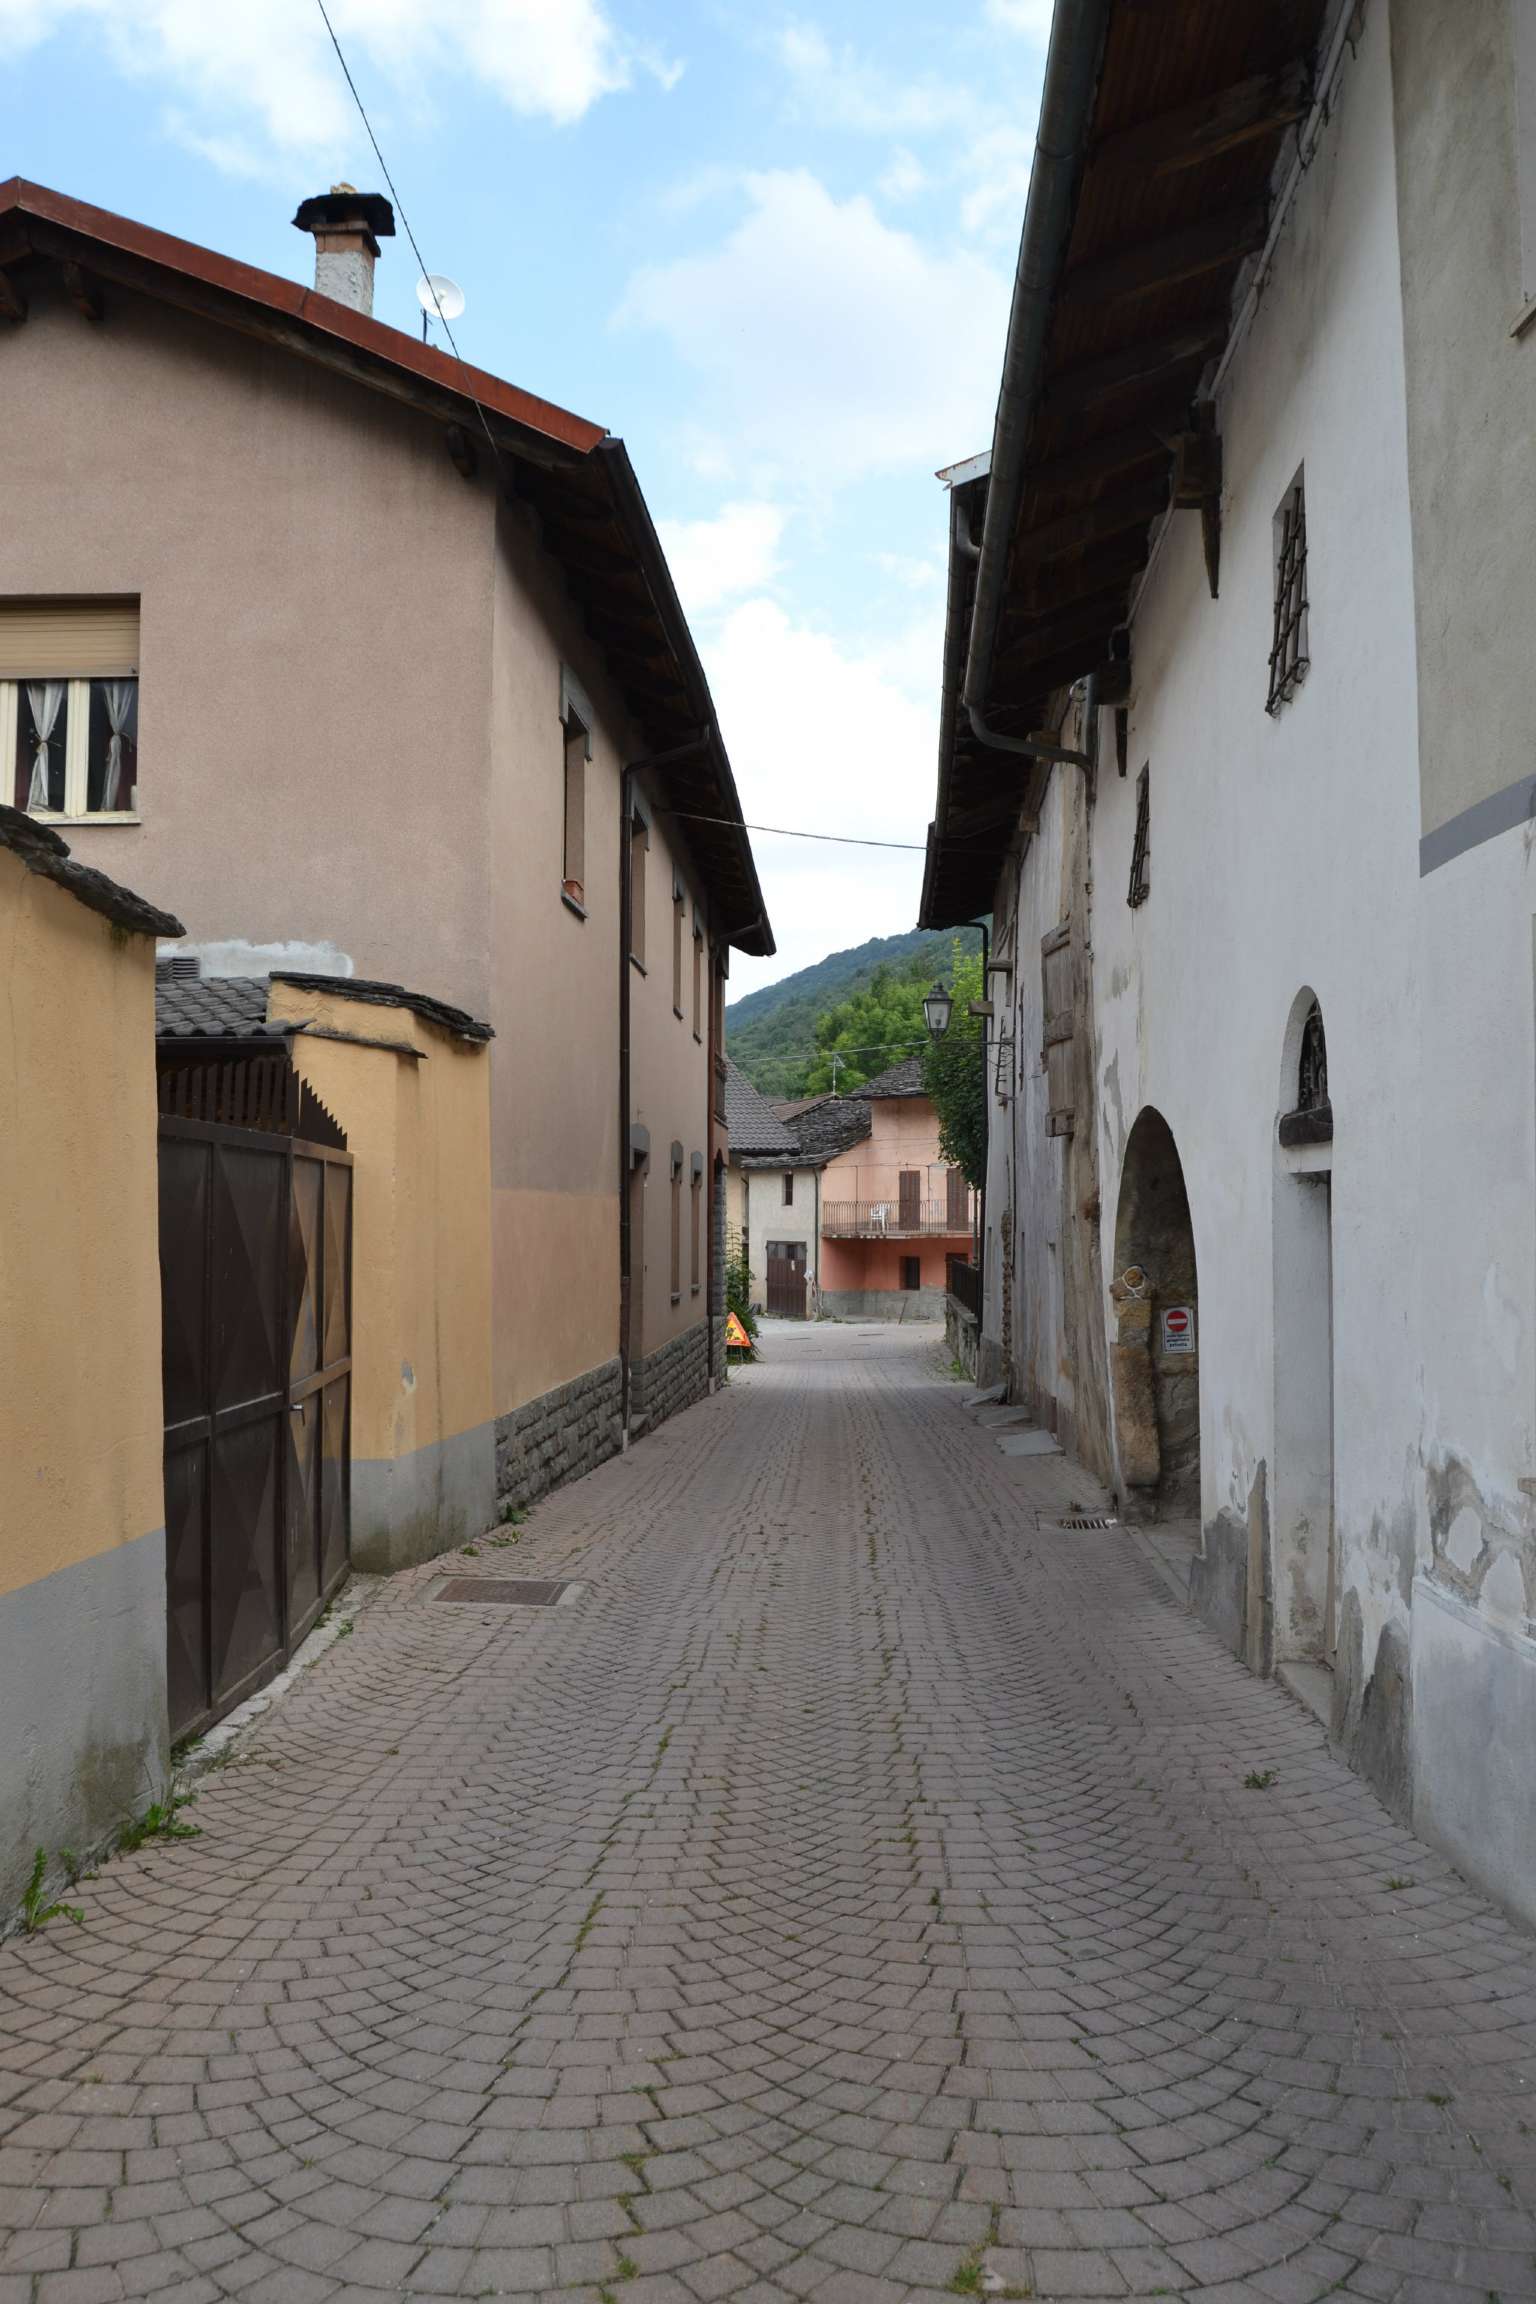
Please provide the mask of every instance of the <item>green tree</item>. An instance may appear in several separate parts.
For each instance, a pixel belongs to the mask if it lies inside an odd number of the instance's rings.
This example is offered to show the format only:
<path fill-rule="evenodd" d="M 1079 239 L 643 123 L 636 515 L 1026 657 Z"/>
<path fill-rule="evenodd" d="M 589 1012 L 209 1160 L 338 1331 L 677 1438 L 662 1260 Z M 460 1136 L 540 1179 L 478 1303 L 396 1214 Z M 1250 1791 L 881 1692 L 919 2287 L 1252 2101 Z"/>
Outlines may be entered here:
<path fill-rule="evenodd" d="M 931 955 L 919 955 L 898 968 L 879 966 L 865 985 L 824 1012 L 815 1025 L 815 1054 L 806 1067 L 802 1094 L 809 1096 L 831 1091 L 850 1092 L 877 1074 L 921 1052 L 927 1038 L 921 1003 L 930 978 Z"/>
<path fill-rule="evenodd" d="M 984 997 L 980 953 L 964 954 L 957 948 L 948 982 L 953 998 L 952 1020 L 944 1037 L 928 1043 L 924 1063 L 925 1086 L 938 1115 L 941 1155 L 961 1170 L 970 1185 L 980 1188 L 985 1178 L 987 1130 L 985 1026 L 983 1020 L 969 1014 L 969 1004 Z"/>

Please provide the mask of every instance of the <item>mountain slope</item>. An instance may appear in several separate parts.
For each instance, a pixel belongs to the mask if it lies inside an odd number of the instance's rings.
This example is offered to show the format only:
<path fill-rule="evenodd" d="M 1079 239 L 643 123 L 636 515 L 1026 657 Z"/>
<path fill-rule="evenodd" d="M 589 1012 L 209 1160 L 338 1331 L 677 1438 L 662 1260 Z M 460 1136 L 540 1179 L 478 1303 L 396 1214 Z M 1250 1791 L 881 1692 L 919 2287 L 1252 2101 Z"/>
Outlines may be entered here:
<path fill-rule="evenodd" d="M 867 986 L 880 967 L 898 974 L 948 974 L 957 942 L 965 952 L 979 949 L 979 932 L 965 929 L 935 932 L 914 930 L 845 949 L 729 1005 L 726 1012 L 727 1047 L 733 1059 L 765 1096 L 790 1097 L 800 1092 L 800 1077 L 814 1052 L 817 1021 L 825 1012 Z M 868 1069 L 881 1069 L 880 1059 L 873 1059 Z"/>

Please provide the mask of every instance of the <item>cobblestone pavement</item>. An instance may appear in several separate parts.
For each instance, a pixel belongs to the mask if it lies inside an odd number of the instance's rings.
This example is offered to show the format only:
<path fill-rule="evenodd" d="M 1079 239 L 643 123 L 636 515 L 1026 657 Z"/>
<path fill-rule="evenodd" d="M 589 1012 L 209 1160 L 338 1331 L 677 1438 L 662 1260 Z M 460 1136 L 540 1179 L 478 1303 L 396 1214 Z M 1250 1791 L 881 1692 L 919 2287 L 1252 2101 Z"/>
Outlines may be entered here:
<path fill-rule="evenodd" d="M 578 1604 L 538 1614 L 430 1601 L 431 1571 L 394 1581 L 198 1795 L 201 1838 L 116 1858 L 78 1891 L 86 1918 L 0 1948 L 0 2304 L 243 2297 L 255 2304 L 577 2291 L 592 2304 L 893 2303 L 920 2295 L 1501 2298 L 1536 2296 L 1536 1946 L 1388 1818 L 1287 1694 L 1251 1678 L 1179 1609 L 1123 1531 L 1055 1533 L 1049 1523 L 1093 1494 L 1062 1461 L 1006 1459 L 961 1411 L 929 1330 L 775 1331 L 767 1363 L 536 1512 L 516 1548 L 481 1548 L 463 1573 L 572 1572 L 588 1586 Z"/>

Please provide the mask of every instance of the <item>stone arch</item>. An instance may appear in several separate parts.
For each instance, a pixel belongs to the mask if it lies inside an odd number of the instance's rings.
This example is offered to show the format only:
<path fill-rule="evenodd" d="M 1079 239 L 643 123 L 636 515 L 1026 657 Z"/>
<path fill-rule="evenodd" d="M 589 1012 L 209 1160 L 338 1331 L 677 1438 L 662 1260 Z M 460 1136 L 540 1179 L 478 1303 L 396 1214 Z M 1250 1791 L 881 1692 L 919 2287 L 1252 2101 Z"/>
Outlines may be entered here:
<path fill-rule="evenodd" d="M 1275 1662 L 1331 1666 L 1337 1634 L 1337 1566 L 1334 1503 L 1332 1152 L 1333 1114 L 1322 1009 L 1312 986 L 1302 986 L 1292 1003 L 1282 1041 L 1279 1120 L 1275 1133 L 1273 1237 L 1274 1413 L 1272 1504 L 1272 1655 Z"/>
<path fill-rule="evenodd" d="M 1114 1390 L 1117 1451 L 1123 1487 L 1145 1499 L 1161 1517 L 1200 1517 L 1200 1444 L 1197 1264 L 1193 1229 L 1182 1165 L 1173 1135 L 1161 1113 L 1149 1105 L 1140 1112 L 1128 1140 L 1122 1168 L 1115 1234 L 1115 1277 L 1111 1292 L 1116 1311 Z"/>

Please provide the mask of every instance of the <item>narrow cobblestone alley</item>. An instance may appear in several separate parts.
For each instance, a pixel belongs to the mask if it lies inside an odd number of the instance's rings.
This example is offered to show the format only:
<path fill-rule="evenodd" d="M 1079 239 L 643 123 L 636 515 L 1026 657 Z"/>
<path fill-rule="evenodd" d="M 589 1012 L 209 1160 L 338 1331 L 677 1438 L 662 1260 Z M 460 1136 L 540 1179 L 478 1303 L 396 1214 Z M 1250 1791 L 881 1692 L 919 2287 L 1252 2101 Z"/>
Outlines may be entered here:
<path fill-rule="evenodd" d="M 1290 1696 L 1252 1678 L 1184 1614 L 1124 1531 L 1060 1533 L 1050 1523 L 1091 1493 L 1062 1461 L 1006 1459 L 961 1411 L 932 1331 L 847 1327 L 772 1333 L 768 1358 L 628 1455 L 537 1507 L 520 1542 L 452 1562 L 456 1573 L 576 1576 L 576 1604 L 538 1612 L 430 1599 L 441 1565 L 395 1580 L 198 1791 L 199 1838 L 116 1857 L 76 1892 L 85 1918 L 0 1947 L 0 2304 L 102 2304 L 126 2296 L 305 2303 L 569 2291 L 603 2304 L 707 2304 L 724 2297 L 894 2304 L 905 2295 L 1536 2297 L 1536 1947 L 1387 1816 Z"/>

